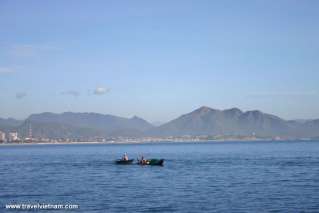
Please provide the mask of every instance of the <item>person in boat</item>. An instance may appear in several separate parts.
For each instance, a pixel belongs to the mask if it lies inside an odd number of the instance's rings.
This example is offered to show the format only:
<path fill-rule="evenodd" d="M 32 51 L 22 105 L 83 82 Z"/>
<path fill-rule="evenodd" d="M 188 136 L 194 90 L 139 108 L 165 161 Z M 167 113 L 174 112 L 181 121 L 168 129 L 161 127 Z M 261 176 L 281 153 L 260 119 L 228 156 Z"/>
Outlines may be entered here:
<path fill-rule="evenodd" d="M 127 153 L 124 153 L 123 158 L 122 156 L 122 160 L 127 161 L 129 160 Z"/>
<path fill-rule="evenodd" d="M 147 164 L 146 163 L 146 160 L 145 160 L 143 155 L 142 154 L 140 163 L 143 165 Z"/>

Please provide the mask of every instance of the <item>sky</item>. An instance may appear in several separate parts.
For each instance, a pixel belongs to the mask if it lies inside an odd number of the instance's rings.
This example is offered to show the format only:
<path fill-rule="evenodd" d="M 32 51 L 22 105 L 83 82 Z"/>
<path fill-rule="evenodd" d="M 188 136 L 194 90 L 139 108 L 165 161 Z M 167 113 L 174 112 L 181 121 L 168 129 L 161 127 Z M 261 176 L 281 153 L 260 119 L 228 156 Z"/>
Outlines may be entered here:
<path fill-rule="evenodd" d="M 218 109 L 237 107 L 245 111 L 256 109 L 279 116 L 285 119 L 319 119 L 319 1 L 315 0 L 222 0 L 163 0 L 159 1 L 141 0 L 104 1 L 58 0 L 40 0 L 36 1 L 0 0 L 0 117 L 24 119 L 33 113 L 50 112 L 94 112 L 129 117 L 136 115 L 152 122 L 159 121 L 165 122 L 203 106 L 207 106 Z"/>

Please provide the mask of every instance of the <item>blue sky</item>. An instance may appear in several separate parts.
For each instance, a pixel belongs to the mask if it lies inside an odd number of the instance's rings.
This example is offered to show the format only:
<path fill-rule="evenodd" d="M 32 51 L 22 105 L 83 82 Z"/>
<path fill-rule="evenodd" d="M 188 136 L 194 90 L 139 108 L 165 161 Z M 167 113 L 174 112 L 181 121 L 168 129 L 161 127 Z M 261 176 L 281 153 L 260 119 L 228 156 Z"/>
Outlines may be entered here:
<path fill-rule="evenodd" d="M 245 110 L 258 109 L 265 112 L 275 114 L 286 119 L 305 118 L 319 118 L 319 1 L 279 0 L 268 0 L 218 1 L 208 0 L 190 1 L 184 0 L 138 1 L 31 1 L 0 0 L 0 117 L 26 118 L 29 114 L 47 111 L 56 112 L 72 111 L 77 112 L 98 112 L 128 117 L 138 115 L 150 121 L 167 121 L 203 105 L 221 109 L 235 107 Z"/>

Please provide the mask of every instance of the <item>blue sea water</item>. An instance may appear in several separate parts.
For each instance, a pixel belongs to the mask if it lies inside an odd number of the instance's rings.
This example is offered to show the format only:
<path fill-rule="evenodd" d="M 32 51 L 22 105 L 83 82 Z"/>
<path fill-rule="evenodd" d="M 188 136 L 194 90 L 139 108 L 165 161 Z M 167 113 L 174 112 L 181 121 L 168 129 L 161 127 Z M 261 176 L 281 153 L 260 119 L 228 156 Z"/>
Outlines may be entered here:
<path fill-rule="evenodd" d="M 54 210 L 49 212 L 221 212 L 319 212 L 319 142 L 208 142 L 206 143 L 175 143 L 118 145 L 98 144 L 60 145 L 16 145 L 0 146 L 0 212 L 16 212 L 4 208 L 5 204 L 23 203 L 28 204 L 76 204 L 81 207 L 76 210 Z M 130 156 L 135 158 L 142 154 L 147 158 L 165 158 L 165 166 L 116 165 L 113 161 L 121 156 L 126 151 Z"/>

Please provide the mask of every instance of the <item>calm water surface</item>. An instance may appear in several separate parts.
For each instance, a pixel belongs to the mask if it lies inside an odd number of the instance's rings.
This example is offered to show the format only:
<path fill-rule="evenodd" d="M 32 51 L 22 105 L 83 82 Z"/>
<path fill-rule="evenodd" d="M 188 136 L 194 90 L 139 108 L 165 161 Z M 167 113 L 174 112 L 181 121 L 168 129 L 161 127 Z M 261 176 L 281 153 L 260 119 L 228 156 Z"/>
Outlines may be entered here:
<path fill-rule="evenodd" d="M 74 212 L 319 212 L 319 142 L 227 142 L 223 143 L 177 143 L 128 145 L 109 145 L 105 144 L 79 145 L 30 145 L 0 146 L 0 212 L 14 212 L 3 208 L 5 204 L 14 203 L 78 204 L 81 208 Z M 132 165 L 115 165 L 112 161 L 121 156 L 126 151 L 130 156 L 135 158 L 142 153 L 145 157 L 162 158 L 166 159 L 164 167 L 156 167 Z M 50 212 L 65 212 L 63 211 L 48 211 Z"/>

